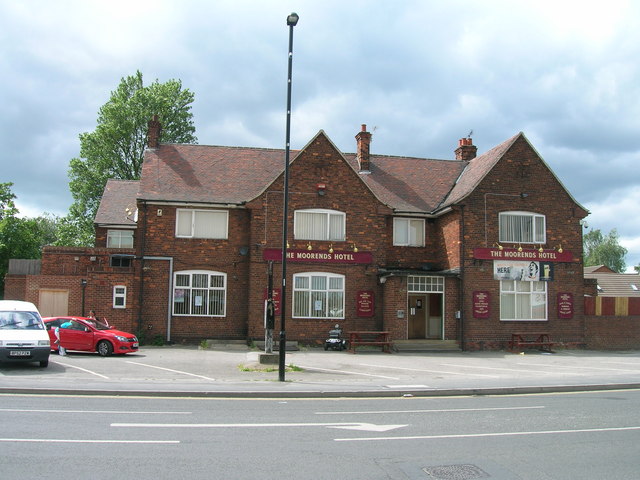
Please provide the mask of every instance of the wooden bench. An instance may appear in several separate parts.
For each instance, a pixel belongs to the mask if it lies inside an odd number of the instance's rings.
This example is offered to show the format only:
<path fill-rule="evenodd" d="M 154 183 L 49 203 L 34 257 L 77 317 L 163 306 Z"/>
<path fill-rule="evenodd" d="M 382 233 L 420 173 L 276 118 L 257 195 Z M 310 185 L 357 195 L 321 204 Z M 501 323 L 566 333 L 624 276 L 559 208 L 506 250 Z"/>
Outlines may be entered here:
<path fill-rule="evenodd" d="M 349 334 L 349 351 L 355 354 L 357 346 L 378 346 L 382 347 L 382 352 L 391 353 L 392 343 L 389 337 L 389 331 L 351 331 Z"/>
<path fill-rule="evenodd" d="M 555 343 L 551 341 L 549 333 L 545 332 L 531 332 L 527 333 L 512 333 L 509 343 L 509 351 L 519 350 L 526 348 L 536 348 L 542 351 L 553 353 L 551 349 Z"/>

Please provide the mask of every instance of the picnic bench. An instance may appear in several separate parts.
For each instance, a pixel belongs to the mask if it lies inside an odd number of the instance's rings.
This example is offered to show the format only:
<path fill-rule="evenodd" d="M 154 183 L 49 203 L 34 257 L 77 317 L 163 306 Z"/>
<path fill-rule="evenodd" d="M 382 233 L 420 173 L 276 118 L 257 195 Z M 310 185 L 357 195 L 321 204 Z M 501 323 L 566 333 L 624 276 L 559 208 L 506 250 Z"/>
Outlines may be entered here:
<path fill-rule="evenodd" d="M 392 343 L 390 339 L 388 331 L 351 331 L 349 334 L 349 351 L 355 354 L 357 346 L 378 346 L 382 347 L 382 352 L 391 353 Z"/>
<path fill-rule="evenodd" d="M 555 343 L 551 341 L 549 333 L 545 332 L 530 332 L 526 333 L 512 333 L 509 343 L 509 351 L 519 350 L 526 348 L 536 348 L 542 351 L 553 353 L 551 348 Z"/>

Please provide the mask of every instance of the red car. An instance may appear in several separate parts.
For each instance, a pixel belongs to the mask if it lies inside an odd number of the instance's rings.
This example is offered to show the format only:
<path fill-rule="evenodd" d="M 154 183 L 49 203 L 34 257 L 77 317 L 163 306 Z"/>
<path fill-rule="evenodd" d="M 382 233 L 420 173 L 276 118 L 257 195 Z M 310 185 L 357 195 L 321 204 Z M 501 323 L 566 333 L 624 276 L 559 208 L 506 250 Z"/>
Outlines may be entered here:
<path fill-rule="evenodd" d="M 135 335 L 117 330 L 94 319 L 82 317 L 45 317 L 43 320 L 48 331 L 52 350 L 57 352 L 60 346 L 67 350 L 97 352 L 102 356 L 109 356 L 113 354 L 121 354 L 138 352 L 139 342 Z M 59 336 L 59 343 L 56 333 L 57 328 Z"/>

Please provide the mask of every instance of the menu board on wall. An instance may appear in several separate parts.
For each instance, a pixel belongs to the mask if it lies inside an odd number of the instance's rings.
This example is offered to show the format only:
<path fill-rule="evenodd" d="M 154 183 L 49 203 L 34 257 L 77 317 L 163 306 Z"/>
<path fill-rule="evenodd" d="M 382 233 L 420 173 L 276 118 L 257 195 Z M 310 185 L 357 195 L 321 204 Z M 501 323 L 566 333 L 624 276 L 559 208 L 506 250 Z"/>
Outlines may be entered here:
<path fill-rule="evenodd" d="M 362 290 L 357 292 L 357 298 L 356 302 L 357 310 L 357 317 L 372 317 L 374 314 L 374 292 L 369 290 Z"/>
<path fill-rule="evenodd" d="M 490 318 L 490 293 L 487 291 L 473 291 L 473 318 Z"/>
<path fill-rule="evenodd" d="M 569 319 L 573 318 L 574 310 L 574 301 L 573 294 L 568 292 L 560 292 L 557 296 L 557 308 L 558 318 L 563 319 Z"/>

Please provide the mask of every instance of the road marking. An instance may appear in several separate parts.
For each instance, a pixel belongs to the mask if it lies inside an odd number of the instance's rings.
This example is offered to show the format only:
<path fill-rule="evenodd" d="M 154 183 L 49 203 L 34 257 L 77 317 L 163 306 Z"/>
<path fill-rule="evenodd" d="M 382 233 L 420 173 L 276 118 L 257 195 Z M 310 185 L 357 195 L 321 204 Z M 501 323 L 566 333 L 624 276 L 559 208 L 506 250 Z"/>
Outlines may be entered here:
<path fill-rule="evenodd" d="M 442 365 L 458 367 L 463 368 L 473 368 L 487 370 L 495 370 L 515 372 L 522 373 L 534 373 L 549 374 L 553 374 L 554 372 L 534 370 L 528 370 L 524 371 L 521 369 L 515 369 L 496 367 L 473 366 L 471 365 L 447 364 L 442 364 Z M 527 364 L 522 364 L 525 365 Z"/>
<path fill-rule="evenodd" d="M 460 372 L 444 371 L 438 370 L 418 369 L 402 367 L 396 367 L 384 365 L 366 364 L 363 363 L 362 366 L 368 366 L 377 368 L 392 369 L 409 371 L 422 372 L 441 374 L 463 375 L 466 376 L 475 376 L 493 378 L 501 378 L 495 375 L 481 374 L 476 374 L 465 372 L 464 373 Z"/>
<path fill-rule="evenodd" d="M 181 441 L 172 441 L 174 440 L 166 441 L 142 440 L 109 440 L 79 439 L 40 439 L 0 438 L 0 442 L 14 443 L 86 443 L 93 444 L 97 443 L 118 444 L 179 444 Z"/>
<path fill-rule="evenodd" d="M 208 377 L 177 370 L 161 367 L 146 364 L 137 362 L 127 361 L 126 363 L 153 368 L 157 369 L 181 374 L 195 377 L 204 379 L 206 380 L 215 381 L 215 379 Z"/>
<path fill-rule="evenodd" d="M 297 365 L 301 368 L 308 370 L 314 370 L 335 373 L 339 373 L 364 376 L 380 378 L 395 380 L 399 380 L 400 378 L 381 375 L 374 374 L 370 374 L 359 372 L 355 372 L 343 370 L 328 369 L 301 365 Z"/>
<path fill-rule="evenodd" d="M 341 414 L 339 415 L 356 414 L 389 414 L 420 413 L 434 413 L 457 412 L 475 412 L 494 411 L 517 410 L 544 409 L 546 406 L 529 406 L 527 407 L 496 407 L 480 408 L 458 409 L 433 409 L 411 410 L 389 410 L 367 411 L 348 411 L 326 412 L 315 412 L 316 415 L 334 415 Z"/>
<path fill-rule="evenodd" d="M 319 427 L 349 429 L 381 432 L 404 427 L 408 425 L 380 425 L 363 422 L 341 422 L 339 423 L 248 423 L 226 424 L 167 424 L 123 423 L 112 423 L 110 427 L 141 428 L 209 428 L 213 429 L 218 428 L 271 428 L 310 427 Z"/>
<path fill-rule="evenodd" d="M 637 369 L 628 369 L 612 368 L 614 367 L 609 368 L 595 367 L 577 366 L 571 365 L 573 366 L 557 365 L 553 365 L 537 364 L 533 363 L 529 365 L 544 366 L 549 366 L 555 368 L 559 367 L 560 368 L 576 369 L 591 370 L 615 371 L 624 372 L 628 372 L 639 373 L 640 371 Z M 517 363 L 520 365 L 527 365 L 529 364 L 523 363 Z"/>
<path fill-rule="evenodd" d="M 193 412 L 149 411 L 122 411 L 100 410 L 69 410 L 47 409 L 18 409 L 0 408 L 0 412 L 34 413 L 71 413 L 76 414 L 80 413 L 110 414 L 150 414 L 152 415 L 159 414 L 191 415 Z"/>
<path fill-rule="evenodd" d="M 640 426 L 634 426 L 632 427 L 616 427 L 604 428 L 584 429 L 562 430 L 535 431 L 521 432 L 501 432 L 489 433 L 467 434 L 431 435 L 395 437 L 382 437 L 342 438 L 334 439 L 334 441 L 346 442 L 353 441 L 367 441 L 390 440 L 408 440 L 431 439 L 445 439 L 468 438 L 499 437 L 537 435 L 567 434 L 570 433 L 594 433 L 620 431 L 627 431 L 640 430 Z"/>
<path fill-rule="evenodd" d="M 54 361 L 53 363 L 56 363 L 65 366 L 65 367 L 74 368 L 93 375 L 106 379 L 109 379 L 109 377 L 77 366 L 58 361 Z"/>

